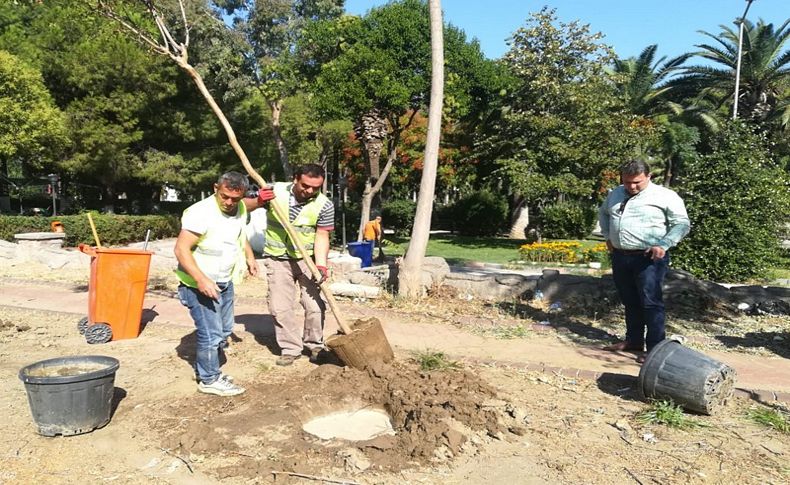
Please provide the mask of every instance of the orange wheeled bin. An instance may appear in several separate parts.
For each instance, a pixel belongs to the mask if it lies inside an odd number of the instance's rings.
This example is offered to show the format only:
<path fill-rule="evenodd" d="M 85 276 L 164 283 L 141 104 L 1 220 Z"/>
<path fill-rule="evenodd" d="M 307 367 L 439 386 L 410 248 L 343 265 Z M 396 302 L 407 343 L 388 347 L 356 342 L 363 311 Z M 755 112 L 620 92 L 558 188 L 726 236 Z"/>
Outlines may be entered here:
<path fill-rule="evenodd" d="M 114 340 L 135 338 L 139 336 L 143 303 L 146 291 L 151 257 L 154 252 L 134 249 L 114 248 L 96 248 L 80 243 L 80 251 L 91 256 L 88 316 L 80 321 L 78 325 L 80 332 L 84 334 L 88 343 L 103 343 Z"/>

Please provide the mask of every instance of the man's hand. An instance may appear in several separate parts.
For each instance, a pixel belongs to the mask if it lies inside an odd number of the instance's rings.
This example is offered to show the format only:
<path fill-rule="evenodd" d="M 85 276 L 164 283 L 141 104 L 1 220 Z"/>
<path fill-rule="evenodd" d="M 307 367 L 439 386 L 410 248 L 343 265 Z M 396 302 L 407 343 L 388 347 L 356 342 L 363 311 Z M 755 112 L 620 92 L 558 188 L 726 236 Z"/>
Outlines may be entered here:
<path fill-rule="evenodd" d="M 654 246 L 645 250 L 645 256 L 650 256 L 651 260 L 656 261 L 661 259 L 665 256 L 666 252 L 664 249 L 658 246 Z"/>
<path fill-rule="evenodd" d="M 221 290 L 214 281 L 207 278 L 203 278 L 197 282 L 198 284 L 198 291 L 202 294 L 218 302 Z"/>
<path fill-rule="evenodd" d="M 247 261 L 247 268 L 250 275 L 254 277 L 258 275 L 259 271 L 259 267 L 257 261 L 258 260 L 248 258 Z"/>
<path fill-rule="evenodd" d="M 329 276 L 328 272 L 328 268 L 325 266 L 317 265 L 316 267 L 321 275 L 320 279 L 316 281 L 319 286 L 328 280 Z"/>
<path fill-rule="evenodd" d="M 614 247 L 610 240 L 606 240 L 605 244 L 608 252 L 612 252 L 614 251 Z"/>
<path fill-rule="evenodd" d="M 259 206 L 263 206 L 275 198 L 275 194 L 273 188 L 268 186 L 261 188 L 258 192 L 258 202 Z"/>

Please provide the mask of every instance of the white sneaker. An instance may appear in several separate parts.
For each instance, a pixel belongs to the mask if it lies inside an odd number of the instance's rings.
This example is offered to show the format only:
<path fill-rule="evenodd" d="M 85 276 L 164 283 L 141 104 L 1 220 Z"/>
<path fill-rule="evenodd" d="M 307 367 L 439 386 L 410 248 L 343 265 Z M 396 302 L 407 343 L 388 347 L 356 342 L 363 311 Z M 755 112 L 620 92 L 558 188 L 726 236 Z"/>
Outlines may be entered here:
<path fill-rule="evenodd" d="M 235 382 L 234 381 L 234 378 L 231 376 L 223 373 L 223 374 L 220 375 L 220 379 L 223 379 L 231 383 Z"/>
<path fill-rule="evenodd" d="M 201 382 L 198 385 L 198 390 L 203 393 L 212 394 L 220 396 L 233 396 L 241 394 L 245 392 L 245 389 L 232 383 L 226 379 L 220 378 L 210 384 L 205 384 Z"/>

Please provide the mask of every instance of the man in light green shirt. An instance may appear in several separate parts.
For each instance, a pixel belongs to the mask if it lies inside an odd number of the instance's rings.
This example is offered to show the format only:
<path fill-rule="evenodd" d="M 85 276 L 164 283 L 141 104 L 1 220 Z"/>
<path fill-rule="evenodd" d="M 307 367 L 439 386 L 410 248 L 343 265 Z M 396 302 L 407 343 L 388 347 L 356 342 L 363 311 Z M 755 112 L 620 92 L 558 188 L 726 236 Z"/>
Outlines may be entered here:
<path fill-rule="evenodd" d="M 690 231 L 690 222 L 682 199 L 673 190 L 651 183 L 649 165 L 641 161 L 631 161 L 624 164 L 620 170 L 622 185 L 611 191 L 599 210 L 599 223 L 608 248 L 612 254 L 613 277 L 619 296 L 625 307 L 626 319 L 626 340 L 607 347 L 606 350 L 641 352 L 638 361 L 643 362 L 645 357 L 641 353 L 646 346 L 648 352 L 665 338 L 665 314 L 662 291 L 662 286 L 669 264 L 669 249 L 677 245 Z"/>

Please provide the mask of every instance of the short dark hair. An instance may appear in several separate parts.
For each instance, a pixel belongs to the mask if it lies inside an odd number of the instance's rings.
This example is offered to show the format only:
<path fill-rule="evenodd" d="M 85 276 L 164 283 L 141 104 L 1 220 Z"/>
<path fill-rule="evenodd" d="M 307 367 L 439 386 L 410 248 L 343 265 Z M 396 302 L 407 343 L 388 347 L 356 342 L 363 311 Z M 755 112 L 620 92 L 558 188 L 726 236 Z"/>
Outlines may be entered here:
<path fill-rule="evenodd" d="M 303 175 L 307 175 L 311 177 L 318 177 L 325 178 L 326 174 L 324 168 L 320 165 L 313 163 L 307 163 L 309 164 L 302 165 L 297 168 L 294 173 L 294 178 L 297 179 Z"/>
<path fill-rule="evenodd" d="M 218 187 L 223 185 L 232 190 L 239 190 L 246 191 L 249 186 L 249 182 L 247 176 L 235 171 L 231 171 L 224 173 L 218 178 L 217 183 Z"/>
<path fill-rule="evenodd" d="M 620 166 L 620 175 L 628 175 L 632 176 L 642 174 L 646 176 L 650 176 L 650 169 L 649 165 L 645 162 L 641 160 L 631 160 L 626 162 Z"/>

